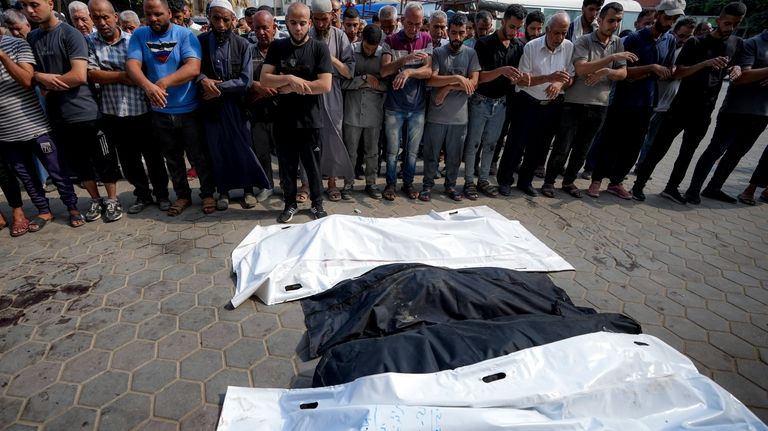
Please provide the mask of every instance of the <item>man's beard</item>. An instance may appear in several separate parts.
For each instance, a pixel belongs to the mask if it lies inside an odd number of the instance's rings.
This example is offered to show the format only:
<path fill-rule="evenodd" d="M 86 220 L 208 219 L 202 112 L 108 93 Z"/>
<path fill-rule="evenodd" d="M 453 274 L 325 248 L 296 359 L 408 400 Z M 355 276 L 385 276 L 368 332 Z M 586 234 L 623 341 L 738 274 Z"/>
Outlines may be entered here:
<path fill-rule="evenodd" d="M 462 44 L 462 41 L 460 40 L 451 40 L 449 44 L 451 48 L 453 51 L 457 51 L 461 48 Z"/>
<path fill-rule="evenodd" d="M 327 28 L 323 30 L 319 30 L 316 26 L 315 28 L 316 34 L 319 38 L 323 39 L 327 39 L 329 35 L 330 31 L 330 27 Z"/>

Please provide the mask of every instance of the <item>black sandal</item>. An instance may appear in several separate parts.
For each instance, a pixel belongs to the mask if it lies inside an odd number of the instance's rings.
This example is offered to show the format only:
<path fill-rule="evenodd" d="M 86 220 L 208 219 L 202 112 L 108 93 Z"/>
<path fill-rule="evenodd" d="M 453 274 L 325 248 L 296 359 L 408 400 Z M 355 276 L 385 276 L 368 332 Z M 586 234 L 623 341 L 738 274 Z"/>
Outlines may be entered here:
<path fill-rule="evenodd" d="M 382 195 L 385 200 L 390 201 L 394 201 L 395 199 L 395 186 L 391 185 L 387 185 L 384 190 L 383 194 Z"/>
<path fill-rule="evenodd" d="M 429 202 L 431 199 L 431 189 L 429 188 L 424 188 L 419 194 L 418 199 L 421 201 L 425 202 Z"/>
<path fill-rule="evenodd" d="M 42 230 L 48 223 L 52 222 L 54 218 L 47 219 L 37 216 L 29 222 L 28 227 L 28 231 L 33 233 Z"/>
<path fill-rule="evenodd" d="M 479 197 L 476 186 L 473 184 L 467 184 L 469 185 L 465 185 L 463 193 L 469 200 L 477 200 Z"/>
<path fill-rule="evenodd" d="M 85 218 L 82 213 L 78 213 L 76 214 L 70 214 L 69 221 L 69 225 L 74 228 L 76 228 L 82 226 L 86 224 L 86 222 Z"/>
<path fill-rule="evenodd" d="M 582 193 L 577 186 L 573 185 L 575 184 L 572 184 L 568 185 L 564 185 L 562 188 L 563 191 L 567 193 L 571 196 L 578 199 L 582 198 Z"/>
<path fill-rule="evenodd" d="M 451 188 L 447 188 L 445 192 L 448 197 L 454 201 L 459 202 L 463 200 L 464 195 L 456 190 L 457 189 Z"/>
<path fill-rule="evenodd" d="M 544 184 L 541 189 L 541 192 L 543 196 L 550 198 L 554 198 L 555 196 L 554 189 L 554 185 L 552 184 Z"/>

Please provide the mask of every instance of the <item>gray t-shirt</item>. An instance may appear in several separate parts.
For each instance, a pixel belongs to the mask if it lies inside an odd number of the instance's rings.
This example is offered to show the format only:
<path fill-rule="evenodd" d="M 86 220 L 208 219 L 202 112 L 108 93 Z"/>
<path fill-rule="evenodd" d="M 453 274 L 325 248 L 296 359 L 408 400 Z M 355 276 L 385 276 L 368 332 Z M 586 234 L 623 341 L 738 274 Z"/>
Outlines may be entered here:
<path fill-rule="evenodd" d="M 440 76 L 460 75 L 468 78 L 474 72 L 479 72 L 481 68 L 475 50 L 463 44 L 457 52 L 452 51 L 448 44 L 434 50 L 432 64 L 433 71 L 437 71 Z M 430 92 L 430 102 L 427 110 L 426 121 L 432 123 L 450 125 L 460 125 L 468 123 L 468 111 L 467 107 L 468 95 L 462 91 L 450 91 L 441 105 L 436 105 L 434 101 L 439 88 L 433 88 Z"/>
<path fill-rule="evenodd" d="M 78 30 L 66 23 L 61 23 L 47 32 L 38 28 L 29 33 L 27 40 L 32 48 L 37 63 L 36 70 L 43 73 L 64 74 L 71 70 L 70 60 L 76 59 L 85 61 L 86 68 L 89 56 L 87 43 L 84 37 Z M 49 91 L 46 100 L 47 113 L 53 122 L 73 123 L 78 122 L 96 120 L 99 114 L 98 106 L 90 87 L 86 84 L 64 91 Z"/>
<path fill-rule="evenodd" d="M 586 35 L 579 37 L 574 44 L 574 51 L 572 61 L 574 64 L 580 60 L 591 62 L 605 57 L 612 54 L 625 51 L 621 40 L 617 35 L 612 35 L 607 47 L 598 38 L 598 32 L 593 32 Z M 609 97 L 613 81 L 604 79 L 593 86 L 587 86 L 585 83 L 585 77 L 577 76 L 573 85 L 565 92 L 565 102 L 577 104 L 583 104 L 604 106 L 608 106 L 609 102 Z M 612 69 L 617 69 L 626 67 L 626 61 L 614 61 L 606 66 Z"/>
<path fill-rule="evenodd" d="M 746 114 L 762 116 L 768 116 L 768 86 L 760 85 L 760 81 L 755 83 L 739 85 L 730 84 L 720 112 L 738 114 Z M 738 64 L 744 67 L 750 66 L 753 69 L 760 69 L 768 67 L 768 29 L 761 34 L 744 41 L 741 59 L 737 59 Z"/>

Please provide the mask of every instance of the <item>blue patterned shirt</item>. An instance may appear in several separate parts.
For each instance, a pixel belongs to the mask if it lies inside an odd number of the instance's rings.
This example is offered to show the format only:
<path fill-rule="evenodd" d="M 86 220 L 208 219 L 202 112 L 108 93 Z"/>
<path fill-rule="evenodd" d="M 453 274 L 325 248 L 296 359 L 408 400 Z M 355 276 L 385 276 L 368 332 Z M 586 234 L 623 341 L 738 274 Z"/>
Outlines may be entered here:
<path fill-rule="evenodd" d="M 144 92 L 141 88 L 120 83 L 101 84 L 99 101 L 102 114 L 124 117 L 142 115 L 149 111 L 148 102 Z M 121 31 L 120 39 L 111 45 L 104 40 L 97 31 L 87 36 L 89 51 L 88 69 L 93 70 L 116 71 L 126 71 L 125 66 L 128 54 L 128 48 L 131 34 Z"/>

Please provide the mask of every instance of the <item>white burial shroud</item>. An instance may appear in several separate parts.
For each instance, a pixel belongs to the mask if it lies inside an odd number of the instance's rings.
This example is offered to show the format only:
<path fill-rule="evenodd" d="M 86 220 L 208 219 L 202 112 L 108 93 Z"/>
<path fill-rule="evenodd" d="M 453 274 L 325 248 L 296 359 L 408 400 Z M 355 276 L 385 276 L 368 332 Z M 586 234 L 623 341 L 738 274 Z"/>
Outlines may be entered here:
<path fill-rule="evenodd" d="M 509 220 L 487 207 L 481 206 L 405 218 L 375 218 L 335 215 L 303 224 L 262 226 L 256 226 L 232 253 L 233 270 L 237 275 L 236 293 L 230 302 L 236 307 L 255 294 L 265 303 L 270 305 L 307 297 L 329 289 L 340 281 L 359 276 L 378 266 L 396 263 L 420 263 L 451 268 L 498 267 L 521 271 L 542 272 L 573 270 L 571 265 L 535 237 L 518 222 Z"/>
<path fill-rule="evenodd" d="M 589 430 L 654 431 L 688 429 L 727 430 L 768 430 L 766 426 L 738 400 L 712 380 L 700 374 L 689 359 L 653 336 L 618 334 L 601 332 L 583 335 L 527 349 L 458 369 L 428 374 L 406 374 L 388 373 L 364 377 L 343 385 L 310 389 L 255 389 L 230 386 L 227 391 L 217 431 L 286 430 L 296 431 L 401 430 L 481 431 L 486 430 Z"/>

